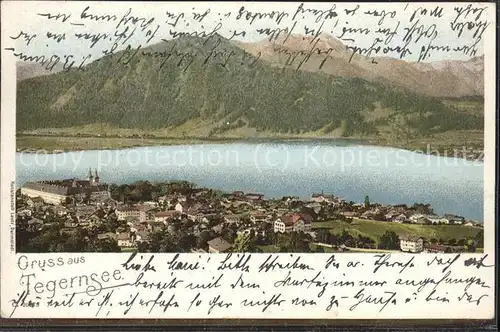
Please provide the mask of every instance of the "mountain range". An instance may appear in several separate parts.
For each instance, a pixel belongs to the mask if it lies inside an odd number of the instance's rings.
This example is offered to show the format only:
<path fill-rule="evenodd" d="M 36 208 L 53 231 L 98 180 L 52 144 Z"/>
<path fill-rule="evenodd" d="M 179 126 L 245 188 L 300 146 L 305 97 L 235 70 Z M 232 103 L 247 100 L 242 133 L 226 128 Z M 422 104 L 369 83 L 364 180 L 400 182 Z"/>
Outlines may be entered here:
<path fill-rule="evenodd" d="M 44 66 L 39 63 L 35 62 L 29 62 L 17 61 L 16 64 L 16 72 L 17 74 L 16 79 L 18 82 L 27 79 L 35 77 L 48 75 L 56 73 L 62 71 L 63 67 L 61 63 L 56 64 L 52 70 L 47 70 Z"/>
<path fill-rule="evenodd" d="M 483 58 L 479 57 L 466 61 L 447 61 L 435 63 L 412 63 L 390 58 L 370 59 L 357 55 L 349 62 L 349 53 L 341 42 L 331 37 L 325 36 L 315 46 L 321 49 L 332 49 L 330 56 L 319 71 L 319 65 L 326 55 L 312 55 L 298 70 L 291 65 L 283 66 L 294 51 L 298 62 L 312 41 L 303 36 L 291 36 L 286 43 L 266 42 L 247 44 L 231 41 L 217 35 L 207 39 L 185 36 L 139 49 L 128 49 L 102 58 L 89 64 L 82 70 L 73 70 L 25 79 L 18 82 L 17 97 L 17 131 L 27 131 L 42 128 L 63 128 L 102 124 L 118 128 L 133 128 L 147 132 L 162 130 L 168 135 L 178 135 L 182 126 L 182 135 L 195 136 L 219 136 L 230 135 L 254 136 L 264 132 L 294 135 L 313 132 L 323 135 L 348 137 L 392 134 L 397 135 L 428 135 L 453 130 L 483 130 L 482 98 Z"/>
<path fill-rule="evenodd" d="M 373 82 L 384 82 L 411 90 L 417 93 L 439 97 L 459 97 L 484 95 L 484 56 L 477 56 L 466 61 L 456 60 L 447 60 L 431 62 L 410 62 L 388 57 L 368 57 L 357 54 L 353 56 L 353 52 L 349 49 L 338 39 L 326 34 L 321 34 L 318 39 L 299 35 L 281 36 L 271 42 L 266 40 L 255 43 L 248 43 L 236 42 L 238 46 L 257 56 L 260 52 L 261 58 L 276 65 L 284 66 L 290 57 L 297 56 L 291 67 L 298 67 L 301 61 L 312 48 L 321 50 L 321 54 L 313 53 L 309 60 L 300 66 L 301 70 L 316 72 L 320 71 L 327 74 L 340 77 L 357 77 Z M 327 50 L 331 50 L 328 58 L 320 70 L 320 63 L 325 59 Z"/>

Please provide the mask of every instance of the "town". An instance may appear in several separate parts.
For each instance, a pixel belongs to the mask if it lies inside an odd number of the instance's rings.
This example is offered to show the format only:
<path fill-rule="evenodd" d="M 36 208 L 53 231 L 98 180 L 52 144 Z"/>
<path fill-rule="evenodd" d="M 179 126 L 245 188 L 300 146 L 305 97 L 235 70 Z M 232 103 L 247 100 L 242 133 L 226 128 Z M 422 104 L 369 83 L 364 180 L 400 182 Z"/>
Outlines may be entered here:
<path fill-rule="evenodd" d="M 16 193 L 16 244 L 18 252 L 192 252 L 200 253 L 249 252 L 376 252 L 442 253 L 482 251 L 484 232 L 482 224 L 453 214 L 435 215 L 430 205 L 417 203 L 410 205 L 385 205 L 371 202 L 367 195 L 362 203 L 350 202 L 331 194 L 314 193 L 306 201 L 294 196 L 266 199 L 263 194 L 238 191 L 227 193 L 215 189 L 199 188 L 186 181 L 177 181 L 154 183 L 143 181 L 121 185 L 101 183 L 98 173 L 90 170 L 86 180 L 74 178 L 56 181 L 27 182 Z"/>

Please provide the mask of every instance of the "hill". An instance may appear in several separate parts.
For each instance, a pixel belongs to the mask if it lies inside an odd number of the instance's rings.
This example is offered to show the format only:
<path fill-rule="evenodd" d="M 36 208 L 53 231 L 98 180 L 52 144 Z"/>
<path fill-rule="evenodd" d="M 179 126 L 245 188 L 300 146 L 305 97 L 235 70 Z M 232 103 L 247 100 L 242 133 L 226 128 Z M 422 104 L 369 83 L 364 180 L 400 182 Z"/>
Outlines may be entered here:
<path fill-rule="evenodd" d="M 483 130 L 482 98 L 468 98 L 473 105 L 466 111 L 456 106 L 462 99 L 449 100 L 426 96 L 384 82 L 370 81 L 356 77 L 337 77 L 323 73 L 279 68 L 268 62 L 259 59 L 219 35 L 205 40 L 186 36 L 138 50 L 131 49 L 104 57 L 87 65 L 84 69 L 31 78 L 18 82 L 17 97 L 17 131 L 23 132 L 46 128 L 71 128 L 98 127 L 105 128 L 101 134 L 105 135 L 117 130 L 133 129 L 148 134 L 160 133 L 164 136 L 185 136 L 208 137 L 234 135 L 243 137 L 271 133 L 294 136 L 309 133 L 319 136 L 350 137 L 393 137 L 398 140 L 433 135 L 449 131 Z"/>
<path fill-rule="evenodd" d="M 387 231 L 391 231 L 399 235 L 411 234 L 423 237 L 425 240 L 429 241 L 432 239 L 441 239 L 446 241 L 450 239 L 473 238 L 483 229 L 479 227 L 473 227 L 450 225 L 428 225 L 406 224 L 359 219 L 355 218 L 351 224 L 342 221 L 334 220 L 322 222 L 317 222 L 313 223 L 313 229 L 328 229 L 331 233 L 338 234 L 345 230 L 352 235 L 357 237 L 358 235 L 372 237 L 378 241 L 383 234 Z"/>
<path fill-rule="evenodd" d="M 312 37 L 300 36 L 302 35 L 280 36 L 272 41 L 268 39 L 255 43 L 234 42 L 237 46 L 255 55 L 260 54 L 262 59 L 280 67 L 286 66 L 312 72 L 320 72 L 339 77 L 361 78 L 373 82 L 385 82 L 392 85 L 405 88 L 417 93 L 437 97 L 454 97 L 475 96 L 484 95 L 484 56 L 477 56 L 467 61 L 453 60 L 448 60 L 432 62 L 410 62 L 388 57 L 368 57 L 357 54 L 353 56 L 353 52 L 349 49 L 339 40 L 327 34 L 320 34 L 318 43 Z M 315 49 L 320 50 L 321 54 L 315 51 L 311 56 L 309 52 L 315 44 Z M 302 59 L 310 56 L 309 61 L 301 64 Z M 324 63 L 320 70 L 320 63 Z"/>

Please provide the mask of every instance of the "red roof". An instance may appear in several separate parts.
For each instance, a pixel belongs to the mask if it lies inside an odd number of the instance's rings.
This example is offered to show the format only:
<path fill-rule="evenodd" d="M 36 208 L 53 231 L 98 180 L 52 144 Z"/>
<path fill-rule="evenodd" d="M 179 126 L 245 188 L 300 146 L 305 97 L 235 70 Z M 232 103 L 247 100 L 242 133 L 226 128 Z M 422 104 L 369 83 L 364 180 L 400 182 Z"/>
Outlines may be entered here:
<path fill-rule="evenodd" d="M 284 224 L 288 226 L 292 226 L 298 222 L 299 220 L 303 220 L 305 224 L 306 223 L 310 223 L 313 219 L 310 215 L 306 214 L 294 213 L 290 214 L 282 215 L 281 220 Z"/>

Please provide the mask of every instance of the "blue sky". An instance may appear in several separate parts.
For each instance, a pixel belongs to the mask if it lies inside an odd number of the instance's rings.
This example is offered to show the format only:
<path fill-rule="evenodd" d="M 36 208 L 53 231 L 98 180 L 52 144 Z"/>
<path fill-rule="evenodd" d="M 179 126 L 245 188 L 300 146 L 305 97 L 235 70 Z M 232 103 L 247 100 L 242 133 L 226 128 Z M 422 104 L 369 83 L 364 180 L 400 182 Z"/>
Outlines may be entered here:
<path fill-rule="evenodd" d="M 128 33 L 135 27 L 130 20 L 126 25 L 121 18 L 141 17 L 148 23 L 143 32 L 137 23 L 135 32 L 126 43 L 120 45 L 116 50 L 124 49 L 129 43 L 133 46 L 148 44 L 147 39 L 151 37 L 149 44 L 157 43 L 163 39 L 170 39 L 170 31 L 184 32 L 211 31 L 219 27 L 218 33 L 228 38 L 245 30 L 245 36 L 238 36 L 233 39 L 248 42 L 256 42 L 266 37 L 257 33 L 257 29 L 292 28 L 294 34 L 305 34 L 305 28 L 318 30 L 321 26 L 322 32 L 339 37 L 344 29 L 368 29 L 366 33 L 346 33 L 344 43 L 350 46 L 369 47 L 377 35 L 373 32 L 379 29 L 393 30 L 398 27 L 397 33 L 387 46 L 394 47 L 404 44 L 405 28 L 414 28 L 413 41 L 422 33 L 422 37 L 411 45 L 413 54 L 404 59 L 408 61 L 417 61 L 422 46 L 428 45 L 431 37 L 432 45 L 452 48 L 473 44 L 478 39 L 473 34 L 485 26 L 494 30 L 494 25 L 488 18 L 494 16 L 494 6 L 484 10 L 489 4 L 481 3 L 467 7 L 468 3 L 360 3 L 358 8 L 356 3 L 274 3 L 157 3 L 147 3 L 125 2 L 121 3 L 81 2 L 28 2 L 2 3 L 2 28 L 7 36 L 16 37 L 22 32 L 30 36 L 36 35 L 27 46 L 28 36 L 24 35 L 15 40 L 8 38 L 3 40 L 4 47 L 14 47 L 16 51 L 36 55 L 72 55 L 76 58 L 91 55 L 90 61 L 102 56 L 103 51 L 111 47 L 113 41 L 102 39 L 90 48 L 90 42 L 79 39 L 74 34 L 113 34 L 129 27 Z M 466 60 L 470 57 L 461 52 L 432 50 L 426 61 L 436 61 L 450 59 Z M 265 17 L 255 20 L 252 24 L 244 18 L 259 13 L 271 13 L 276 12 L 273 18 Z M 98 23 L 89 16 L 82 17 L 90 14 L 116 16 L 109 22 L 102 18 Z M 66 36 L 59 42 L 47 38 L 47 32 Z M 64 23 L 62 15 L 56 20 L 38 14 L 65 14 L 68 18 Z M 441 6 L 440 18 L 431 17 L 429 12 L 437 6 Z M 209 11 L 201 23 L 193 19 L 193 12 L 202 14 Z M 472 30 L 465 28 L 460 37 L 457 29 L 471 22 L 475 24 Z M 476 44 L 477 55 L 482 55 L 484 38 Z M 332 7 L 337 16 L 327 15 Z M 396 52 L 381 55 L 398 57 Z M 237 17 L 243 5 L 245 10 L 243 15 Z M 277 23 L 278 12 L 284 17 Z M 352 16 L 345 11 L 356 9 Z M 377 11 L 378 16 L 365 13 Z M 457 30 L 451 30 L 452 22 Z M 4 24 L 6 17 L 9 24 Z"/>

